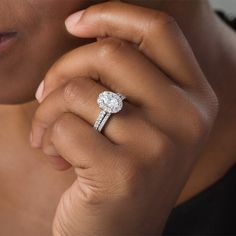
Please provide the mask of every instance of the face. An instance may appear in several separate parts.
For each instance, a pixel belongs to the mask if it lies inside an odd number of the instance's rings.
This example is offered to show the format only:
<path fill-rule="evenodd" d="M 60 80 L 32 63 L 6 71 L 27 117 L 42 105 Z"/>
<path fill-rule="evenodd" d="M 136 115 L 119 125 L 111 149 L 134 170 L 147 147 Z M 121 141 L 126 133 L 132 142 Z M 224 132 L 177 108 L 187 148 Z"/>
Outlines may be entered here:
<path fill-rule="evenodd" d="M 64 53 L 74 48 L 94 41 L 94 39 L 86 39 L 76 38 L 68 34 L 64 25 L 64 20 L 72 13 L 78 10 L 83 9 L 100 1 L 78 0 L 0 0 L 0 104 L 18 104 L 27 102 L 34 99 L 34 94 L 39 84 L 52 64 Z"/>

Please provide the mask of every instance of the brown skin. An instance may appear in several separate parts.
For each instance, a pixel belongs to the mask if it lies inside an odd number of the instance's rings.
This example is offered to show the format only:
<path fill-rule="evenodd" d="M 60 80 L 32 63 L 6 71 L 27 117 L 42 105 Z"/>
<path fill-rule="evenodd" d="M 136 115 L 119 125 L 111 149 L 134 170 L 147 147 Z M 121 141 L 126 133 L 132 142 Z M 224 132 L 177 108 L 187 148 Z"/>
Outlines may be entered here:
<path fill-rule="evenodd" d="M 3 104 L 11 104 L 24 103 L 34 99 L 35 90 L 49 68 L 57 58 L 67 51 L 78 46 L 90 42 L 87 40 L 79 40 L 67 33 L 64 26 L 64 21 L 67 16 L 76 10 L 87 7 L 87 6 L 96 1 L 74 0 L 68 0 L 66 5 L 64 0 L 43 0 L 39 1 L 31 0 L 20 0 L 12 1 L 4 0 L 0 2 L 1 16 L 0 31 L 8 29 L 14 29 L 19 32 L 18 42 L 12 50 L 12 52 L 0 58 L 1 64 L 0 62 L 1 79 L 2 83 L 0 91 L 0 102 Z M 17 83 L 11 83 L 16 80 L 17 76 Z M 7 11 L 7 15 L 3 13 Z"/>
<path fill-rule="evenodd" d="M 19 228 L 23 235 L 51 235 L 50 230 L 55 209 L 60 198 L 65 189 L 72 183 L 75 177 L 72 170 L 64 172 L 55 172 L 47 163 L 46 156 L 39 150 L 30 149 L 28 142 L 31 121 L 35 110 L 39 105 L 34 102 L 18 106 L 1 106 L 1 152 L 5 159 L 1 164 L 1 212 L 2 232 L 6 235 L 19 235 Z M 195 1 L 188 4 L 182 3 L 178 5 L 166 1 L 162 6 L 153 3 L 153 8 L 162 7 L 166 12 L 170 12 L 177 19 L 188 38 L 206 75 L 208 80 L 220 96 L 222 102 L 229 105 L 234 104 L 229 91 L 233 91 L 235 87 L 235 83 L 233 79 L 233 75 L 228 73 L 234 69 L 233 64 L 236 60 L 232 56 L 232 48 L 235 48 L 234 35 L 228 28 L 222 25 L 212 17 L 211 12 L 206 6 L 202 8 L 199 0 L 199 6 Z M 182 192 L 178 201 L 179 202 L 186 200 L 222 176 L 235 161 L 232 157 L 235 152 L 233 147 L 233 143 L 229 141 L 234 134 L 235 130 L 232 122 L 235 116 L 233 109 L 229 109 L 223 105 L 211 138 L 202 156 L 198 156 L 199 160 L 188 183 Z M 61 30 L 68 40 L 65 47 L 58 53 L 59 47 L 50 47 L 50 53 L 47 52 L 41 56 L 40 65 L 40 72 L 35 74 L 39 75 L 37 79 L 33 80 L 35 88 L 42 79 L 40 73 L 44 73 L 49 69 L 51 63 L 47 62 L 48 54 L 54 55 L 54 61 L 59 53 L 75 46 L 70 43 L 71 38 L 64 30 L 61 26 L 65 26 L 63 21 L 59 20 L 54 25 L 49 22 L 48 27 L 53 31 L 54 27 Z M 214 50 L 210 50 L 207 46 L 202 49 L 199 45 L 199 38 L 201 39 L 204 27 L 200 28 L 201 23 L 206 21 L 212 26 L 206 30 L 212 30 L 206 43 L 217 45 L 218 51 L 224 54 L 227 64 L 222 66 L 221 72 L 221 76 L 215 72 L 215 68 L 220 68 L 218 63 L 223 64 L 224 60 L 212 60 L 217 57 Z M 31 95 L 29 91 L 25 91 L 26 96 L 21 92 L 27 89 L 31 89 L 30 86 L 24 86 L 20 93 L 16 93 L 18 84 L 11 89 L 1 86 L 1 89 L 8 92 L 8 97 L 2 97 L 2 103 L 20 103 L 28 96 L 33 96 L 33 88 Z M 51 12 L 47 16 L 58 13 L 59 18 L 66 18 L 67 14 L 64 7 L 56 1 L 40 1 L 41 6 L 52 4 Z M 223 141 L 218 138 L 224 134 L 224 145 L 227 145 L 228 152 L 219 153 L 215 147 L 222 145 Z M 71 1 L 70 10 L 72 12 L 83 7 L 75 7 L 75 5 L 79 6 L 79 2 Z M 37 38 L 42 45 L 46 37 L 44 29 Z M 33 73 L 32 66 L 27 63 L 22 71 L 29 71 L 28 75 Z M 10 60 L 10 53 L 3 62 L 5 66 L 11 63 L 17 53 Z M 49 42 L 59 41 L 57 36 L 51 34 Z M 12 70 L 12 78 L 21 78 L 17 72 Z M 185 23 L 190 22 L 195 25 L 196 35 L 191 30 L 193 26 Z M 191 14 L 189 14 L 194 12 L 198 14 L 193 23 Z M 119 116 L 113 117 L 109 126 L 116 122 Z M 28 55 L 38 55 L 38 48 L 34 48 L 34 53 L 32 52 Z M 220 122 L 227 117 L 227 127 Z M 228 84 L 224 79 L 224 87 L 220 76 L 227 78 Z M 7 78 L 2 69 L 1 70 L 1 78 Z M 190 169 L 188 167 L 181 177 L 185 182 L 183 177 Z M 169 206 L 162 210 L 168 215 Z M 29 78 L 22 74 L 22 80 L 26 78 L 29 83 Z M 209 155 L 209 152 L 217 152 L 218 155 Z M 60 163 L 60 168 L 65 168 L 64 164 Z M 207 61 L 205 56 L 206 50 L 209 50 L 207 54 Z M 216 37 L 219 35 L 224 35 L 224 38 Z M 8 0 L 3 6 L 11 3 Z M 164 221 L 159 223 L 160 229 Z M 159 119 L 159 114 L 153 118 Z M 208 175 L 198 175 L 203 172 Z M 26 183 L 26 179 L 33 180 Z M 42 18 L 46 23 L 47 18 Z M 168 174 L 164 170 L 163 175 Z M 176 193 L 181 189 L 175 189 Z M 167 197 L 165 201 L 171 201 Z M 181 7 L 181 14 L 178 12 Z M 32 4 L 37 4 L 35 0 Z M 19 185 L 19 180 L 23 183 Z M 17 212 L 12 210 L 17 208 Z M 11 225 L 6 223 L 11 221 Z M 13 223 L 15 227 L 10 227 Z M 85 217 L 88 213 L 84 212 Z M 11 93 L 8 91 L 16 91 Z M 159 201 L 156 206 L 161 203 Z M 34 219 L 32 215 L 36 216 Z"/>
<path fill-rule="evenodd" d="M 41 148 L 46 155 L 59 155 L 72 165 L 75 170 L 77 177 L 72 186 L 65 192 L 60 200 L 53 223 L 53 232 L 54 236 L 103 235 L 161 235 L 167 218 L 177 199 L 207 138 L 218 111 L 217 99 L 200 68 L 186 40 L 173 18 L 162 12 L 119 2 L 108 2 L 87 8 L 79 23 L 71 25 L 72 18 L 66 21 L 67 29 L 76 36 L 88 38 L 108 37 L 97 42 L 76 49 L 66 54 L 51 67 L 43 82 L 43 94 L 37 91 L 37 98 L 41 104 L 34 115 L 32 130 L 32 147 Z M 116 115 L 105 128 L 102 135 L 91 127 L 100 111 L 95 101 L 98 94 L 106 90 L 110 90 L 124 94 L 127 98 L 124 110 Z M 135 48 L 131 43 L 138 45 Z"/>

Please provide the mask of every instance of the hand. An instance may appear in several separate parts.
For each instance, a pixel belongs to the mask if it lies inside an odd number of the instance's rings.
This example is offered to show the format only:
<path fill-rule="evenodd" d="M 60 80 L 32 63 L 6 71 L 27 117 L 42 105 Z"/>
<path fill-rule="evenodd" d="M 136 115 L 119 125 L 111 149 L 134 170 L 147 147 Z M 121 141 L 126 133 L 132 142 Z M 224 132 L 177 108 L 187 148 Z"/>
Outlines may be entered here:
<path fill-rule="evenodd" d="M 58 206 L 53 225 L 54 236 L 100 235 L 105 236 L 122 235 L 156 235 L 161 234 L 167 218 L 206 141 L 217 113 L 218 107 L 217 99 L 200 68 L 185 38 L 173 18 L 162 12 L 120 2 L 107 2 L 91 6 L 85 10 L 79 22 L 75 18 L 78 14 L 69 19 L 75 23 L 72 25 L 67 21 L 67 29 L 75 36 L 89 38 L 104 38 L 96 42 L 82 46 L 66 54 L 55 63 L 47 74 L 37 95 L 40 105 L 35 114 L 32 126 L 32 146 L 41 148 L 46 155 L 59 161 L 66 160 L 68 164 L 64 168 L 72 165 L 77 175 L 76 181 L 63 195 Z M 123 94 L 127 97 L 123 110 L 116 114 L 112 115 L 101 134 L 92 127 L 100 111 L 96 102 L 98 94 L 106 89 Z"/>

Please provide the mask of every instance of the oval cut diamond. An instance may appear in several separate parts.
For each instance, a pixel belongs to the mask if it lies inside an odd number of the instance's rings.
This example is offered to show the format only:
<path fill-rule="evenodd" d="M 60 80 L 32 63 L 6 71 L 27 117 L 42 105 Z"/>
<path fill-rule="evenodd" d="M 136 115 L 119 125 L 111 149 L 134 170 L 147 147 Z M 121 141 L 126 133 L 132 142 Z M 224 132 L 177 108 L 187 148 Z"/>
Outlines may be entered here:
<path fill-rule="evenodd" d="M 119 112 L 122 108 L 123 107 L 123 103 L 122 98 L 117 94 L 109 91 L 105 91 L 101 93 L 100 93 L 98 97 L 97 102 L 100 108 L 105 111 L 109 113 L 115 113 Z"/>

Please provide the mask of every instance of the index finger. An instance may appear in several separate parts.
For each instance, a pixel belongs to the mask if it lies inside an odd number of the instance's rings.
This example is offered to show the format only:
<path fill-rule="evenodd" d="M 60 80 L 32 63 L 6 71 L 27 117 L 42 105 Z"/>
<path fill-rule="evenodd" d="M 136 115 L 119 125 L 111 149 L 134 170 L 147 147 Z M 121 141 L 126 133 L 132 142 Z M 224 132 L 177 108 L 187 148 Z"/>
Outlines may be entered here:
<path fill-rule="evenodd" d="M 80 13 L 78 12 L 70 16 L 66 21 L 66 25 L 69 32 L 79 37 L 91 38 L 100 37 L 117 37 L 129 41 L 138 45 L 139 50 L 145 54 L 153 62 L 169 76 L 179 84 L 192 86 L 198 82 L 199 78 L 204 77 L 202 72 L 185 37 L 172 16 L 160 11 L 129 4 L 115 1 L 117 2 L 109 2 L 92 5 Z"/>

